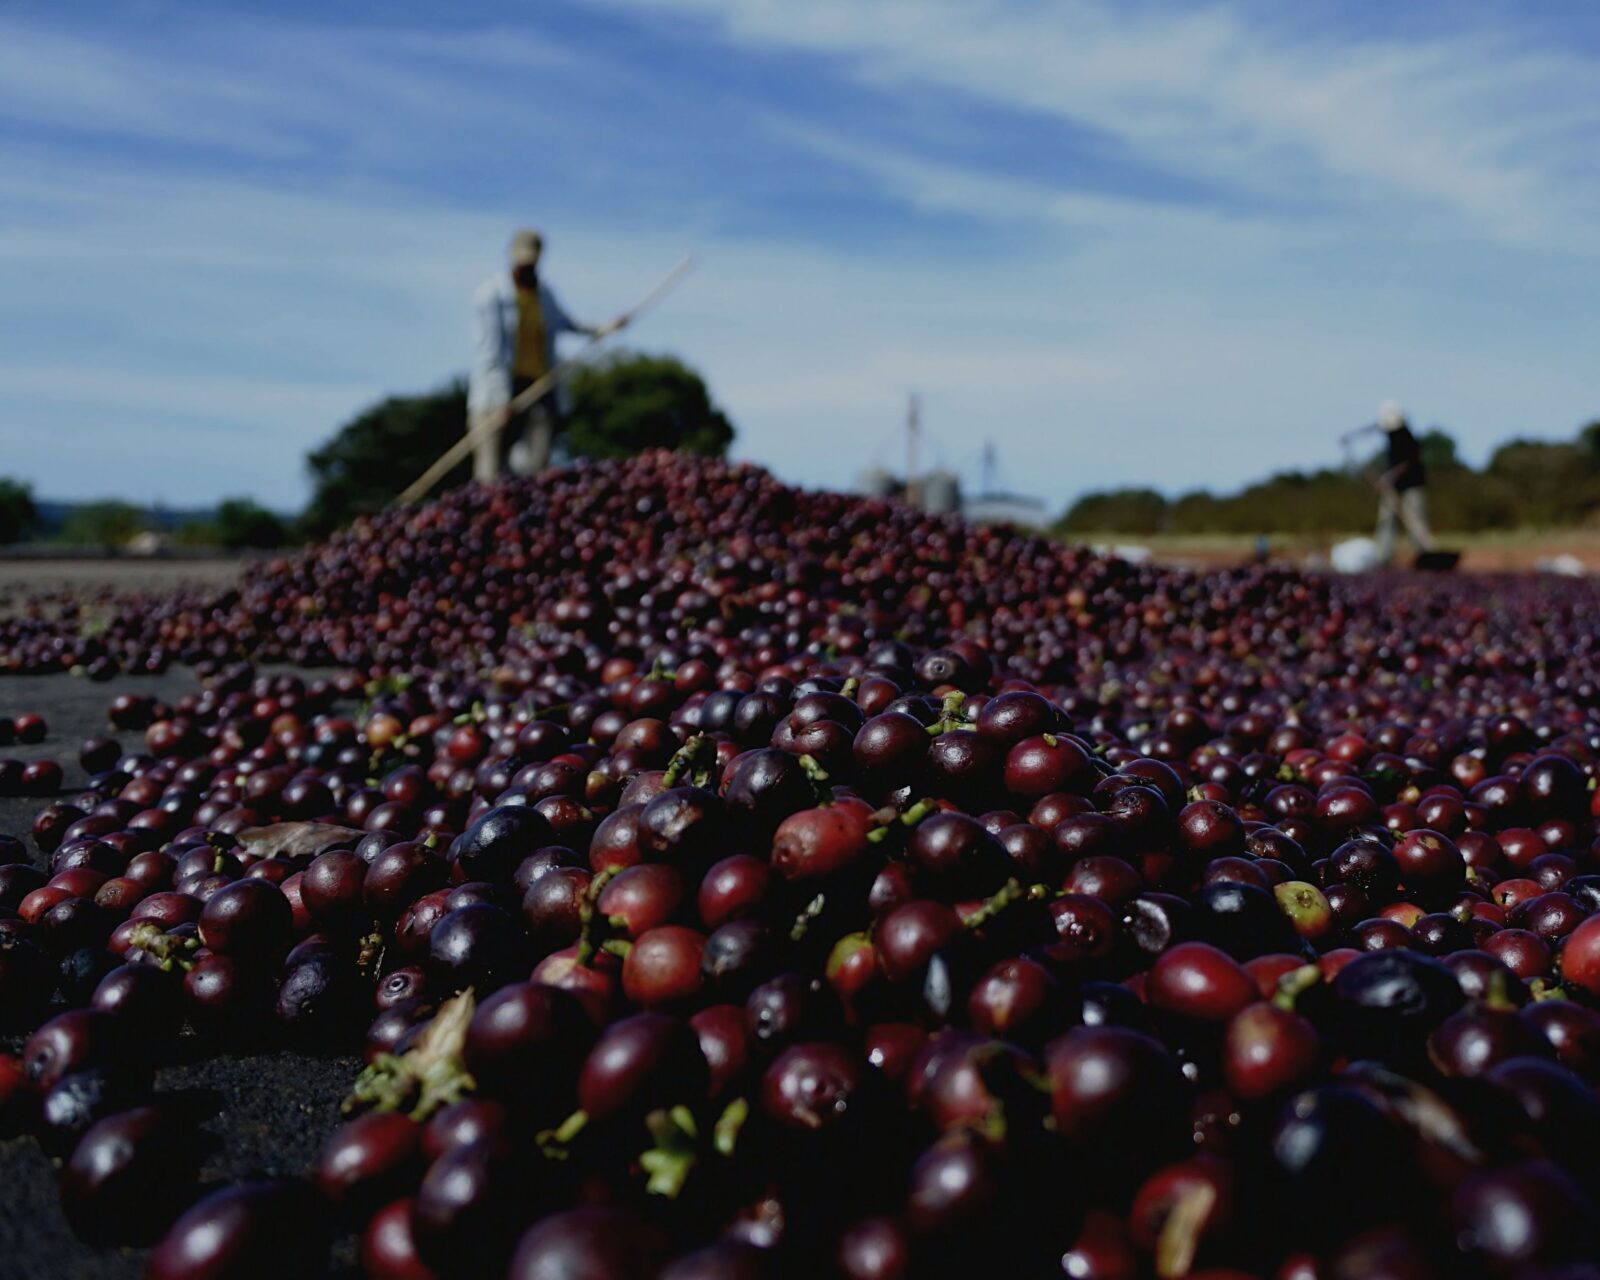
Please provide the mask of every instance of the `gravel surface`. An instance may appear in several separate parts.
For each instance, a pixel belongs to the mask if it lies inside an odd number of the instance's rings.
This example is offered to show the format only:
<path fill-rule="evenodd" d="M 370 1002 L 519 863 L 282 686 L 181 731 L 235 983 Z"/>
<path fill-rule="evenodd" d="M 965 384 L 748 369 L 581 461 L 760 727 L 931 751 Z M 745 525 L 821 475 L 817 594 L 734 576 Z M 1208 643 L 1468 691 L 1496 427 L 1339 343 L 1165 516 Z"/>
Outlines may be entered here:
<path fill-rule="evenodd" d="M 208 1183 L 237 1181 L 255 1174 L 290 1175 L 305 1171 L 338 1121 L 338 1105 L 360 1065 L 357 1057 L 319 1056 L 283 1050 L 242 1056 L 196 1057 L 164 1068 L 156 1075 L 159 1093 L 196 1111 L 210 1142 L 201 1177 Z M 76 1240 L 62 1215 L 56 1194 L 54 1167 L 31 1136 L 0 1139 L 0 1280 L 120 1280 L 141 1275 L 144 1251 L 92 1248 Z M 174 700 L 199 686 L 186 668 L 160 677 L 128 678 L 101 684 L 66 675 L 42 677 L 0 677 L 0 715 L 32 710 L 45 716 L 50 731 L 44 744 L 0 748 L 0 754 L 26 759 L 54 757 L 67 768 L 66 795 L 82 788 L 85 776 L 75 757 L 83 737 L 111 732 L 104 711 L 117 691 L 139 691 Z M 0 799 L 0 831 L 24 837 L 38 864 L 44 865 L 29 836 L 33 816 L 44 802 L 31 799 Z M 142 747 L 138 733 L 113 734 L 128 751 Z M 347 1269 L 353 1260 L 353 1243 L 345 1240 L 335 1257 Z"/>

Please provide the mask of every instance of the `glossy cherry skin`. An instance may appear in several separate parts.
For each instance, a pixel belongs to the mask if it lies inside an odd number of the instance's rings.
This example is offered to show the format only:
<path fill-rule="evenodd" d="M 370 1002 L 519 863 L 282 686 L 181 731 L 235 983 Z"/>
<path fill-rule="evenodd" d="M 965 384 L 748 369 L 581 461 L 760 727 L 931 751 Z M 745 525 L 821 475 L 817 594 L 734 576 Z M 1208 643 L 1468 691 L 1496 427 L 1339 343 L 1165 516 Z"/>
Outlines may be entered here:
<path fill-rule="evenodd" d="M 1156 1153 L 1179 1132 L 1178 1116 L 1185 1090 L 1177 1062 L 1160 1042 L 1140 1032 L 1116 1026 L 1085 1026 L 1070 1030 L 1046 1046 L 1045 1059 L 1051 1086 L 1051 1107 L 1058 1133 L 1077 1149 L 1098 1149 L 1098 1144 L 1114 1141 L 1133 1156 L 1130 1146 L 1139 1146 L 1138 1157 Z"/>
<path fill-rule="evenodd" d="M 743 1240 L 731 1239 L 720 1241 L 680 1256 L 659 1273 L 659 1280 L 766 1280 L 773 1276 L 775 1268 L 770 1251 Z"/>
<path fill-rule="evenodd" d="M 198 1164 L 198 1145 L 180 1117 L 156 1107 L 145 1106 L 119 1112 L 95 1123 L 80 1137 L 61 1173 L 60 1188 L 63 1208 L 78 1235 L 97 1243 L 150 1244 L 159 1238 L 188 1198 Z"/>
<path fill-rule="evenodd" d="M 121 1016 L 140 1028 L 141 1032 L 159 1041 L 177 1035 L 184 1017 L 182 984 L 179 975 L 148 965 L 123 965 L 112 969 L 99 980 L 90 1001 L 91 1007 Z"/>
<path fill-rule="evenodd" d="M 664 925 L 647 931 L 634 940 L 623 965 L 623 990 L 629 999 L 644 1007 L 681 1005 L 694 999 L 704 984 L 700 961 L 706 948 L 706 937 L 698 931 L 680 926 Z"/>
<path fill-rule="evenodd" d="M 41 1092 L 48 1090 L 68 1074 L 98 1067 L 120 1068 L 133 1066 L 127 1055 L 130 1048 L 126 1027 L 116 1015 L 97 1009 L 82 1009 L 60 1014 L 46 1022 L 27 1039 L 21 1055 L 24 1074 L 32 1087 Z"/>
<path fill-rule="evenodd" d="M 289 902 L 278 887 L 262 879 L 246 879 L 230 884 L 210 897 L 201 912 L 199 921 L 202 943 L 215 953 L 245 957 L 258 957 L 275 951 L 287 942 L 292 925 L 292 913 Z"/>
<path fill-rule="evenodd" d="M 691 1016 L 690 1023 L 696 1033 L 700 1049 L 709 1070 L 708 1095 L 713 1098 L 722 1097 L 741 1077 L 749 1058 L 749 1044 L 743 1008 L 732 1004 L 717 1004 L 700 1010 Z"/>
<path fill-rule="evenodd" d="M 1525 1008 L 1520 1015 L 1543 1034 L 1555 1051 L 1557 1059 L 1591 1085 L 1600 1084 L 1600 1013 L 1570 1001 L 1551 1000 L 1534 1003 Z"/>
<path fill-rule="evenodd" d="M 1600 913 L 1596 913 L 1576 926 L 1565 938 L 1558 956 L 1558 963 L 1562 977 L 1592 996 L 1600 996 Z"/>
<path fill-rule="evenodd" d="M 447 987 L 456 991 L 472 986 L 480 995 L 490 993 L 527 971 L 528 949 L 519 921 L 507 911 L 485 902 L 450 910 L 432 929 L 429 936 L 429 967 Z"/>
<path fill-rule="evenodd" d="M 876 940 L 881 968 L 891 983 L 906 980 L 916 975 L 936 951 L 961 932 L 961 921 L 952 908 L 931 899 L 909 902 L 890 912 L 879 924 Z"/>
<path fill-rule="evenodd" d="M 413 1201 L 412 1197 L 403 1197 L 380 1208 L 368 1221 L 361 1238 L 360 1259 L 364 1273 L 373 1280 L 435 1280 L 435 1275 L 422 1261 L 417 1252 L 411 1221 Z"/>
<path fill-rule="evenodd" d="M 869 826 L 866 816 L 858 809 L 841 805 L 809 809 L 788 816 L 779 826 L 772 842 L 771 865 L 786 880 L 802 883 L 828 879 L 845 871 L 864 858 L 869 848 L 868 839 Z"/>
<path fill-rule="evenodd" d="M 421 1126 L 409 1117 L 395 1112 L 370 1112 L 344 1124 L 326 1141 L 314 1172 L 315 1185 L 333 1202 L 351 1209 L 371 1210 L 407 1188 L 422 1171 L 420 1148 Z"/>
<path fill-rule="evenodd" d="M 207 1196 L 181 1215 L 148 1258 L 145 1275 L 151 1280 L 273 1280 L 286 1274 L 314 1275 L 324 1267 L 327 1240 L 323 1214 L 307 1186 L 290 1182 L 252 1182 L 224 1188 Z"/>
<path fill-rule="evenodd" d="M 770 905 L 773 875 L 770 863 L 747 854 L 735 854 L 713 865 L 702 880 L 697 895 L 697 906 L 702 923 L 710 930 L 732 920 L 763 914 Z"/>
<path fill-rule="evenodd" d="M 1263 1000 L 1247 1006 L 1235 1013 L 1225 1029 L 1221 1063 L 1226 1082 L 1233 1095 L 1251 1101 L 1269 1097 L 1292 1088 L 1306 1080 L 1317 1066 L 1322 1052 L 1321 1040 L 1311 1021 Z"/>
<path fill-rule="evenodd" d="M 1035 801 L 1052 792 L 1083 790 L 1086 779 L 1092 781 L 1094 775 L 1087 752 L 1073 739 L 1052 734 L 1041 734 L 1023 738 L 1010 747 L 1004 761 L 1003 778 L 1007 792 L 1025 802 Z"/>
<path fill-rule="evenodd" d="M 1407 890 L 1437 898 L 1460 888 L 1466 877 L 1466 862 L 1451 838 L 1433 830 L 1420 829 L 1407 831 L 1395 842 L 1394 857 L 1401 883 Z"/>
<path fill-rule="evenodd" d="M 684 1020 L 660 1013 L 644 1011 L 605 1027 L 585 1061 L 578 1080 L 578 1105 L 595 1121 L 623 1112 L 643 1112 L 662 1106 L 674 1106 L 703 1095 L 709 1076 L 695 1030 Z"/>
<path fill-rule="evenodd" d="M 974 1028 L 986 1034 L 1020 1043 L 1036 1042 L 1063 1030 L 1068 1013 L 1058 980 L 1044 965 L 1023 957 L 998 962 L 972 988 L 967 1001 L 967 1017 Z"/>
<path fill-rule="evenodd" d="M 813 1132 L 845 1123 L 858 1103 L 864 1103 L 868 1067 L 861 1056 L 842 1046 L 821 1041 L 791 1045 L 772 1062 L 762 1078 L 762 1103 L 767 1113 L 786 1128 Z"/>
<path fill-rule="evenodd" d="M 439 1276 L 462 1280 L 478 1275 L 503 1274 L 525 1212 L 518 1194 L 526 1195 L 532 1172 L 504 1138 L 496 1136 L 452 1146 L 432 1161 L 417 1190 L 410 1217 L 413 1240 L 419 1256 Z"/>
<path fill-rule="evenodd" d="M 483 999 L 474 1010 L 463 1049 L 464 1062 L 483 1089 L 504 1092 L 517 1106 L 532 1106 L 542 1117 L 571 1106 L 571 1076 L 593 1038 L 592 1025 L 580 1000 L 569 992 L 530 981 L 506 986 Z"/>
<path fill-rule="evenodd" d="M 1558 1263 L 1593 1259 L 1596 1245 L 1592 1200 L 1565 1174 L 1548 1161 L 1529 1161 L 1470 1174 L 1455 1190 L 1450 1208 L 1458 1246 L 1471 1258 L 1505 1269 L 1530 1260 Z"/>
<path fill-rule="evenodd" d="M 613 1207 L 587 1206 L 550 1214 L 531 1227 L 518 1242 L 506 1280 L 554 1280 L 558 1277 L 583 1277 L 587 1280 L 624 1280 L 655 1275 L 667 1255 L 667 1241 L 660 1229 L 627 1211 Z"/>
<path fill-rule="evenodd" d="M 1219 949 L 1200 942 L 1186 942 L 1175 946 L 1159 955 L 1149 972 L 1145 987 L 1146 997 L 1151 1004 L 1170 1013 L 1204 1022 L 1223 1023 L 1259 998 L 1256 984 L 1244 967 Z"/>

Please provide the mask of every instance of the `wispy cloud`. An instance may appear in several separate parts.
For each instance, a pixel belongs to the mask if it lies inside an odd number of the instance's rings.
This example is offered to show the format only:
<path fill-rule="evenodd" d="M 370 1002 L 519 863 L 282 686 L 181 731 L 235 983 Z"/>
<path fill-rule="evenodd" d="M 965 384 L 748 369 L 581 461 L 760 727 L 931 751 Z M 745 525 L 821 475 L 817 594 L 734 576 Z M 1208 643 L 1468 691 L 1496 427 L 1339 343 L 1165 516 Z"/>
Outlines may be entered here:
<path fill-rule="evenodd" d="M 730 41 L 832 55 L 863 80 L 910 93 L 945 85 L 1095 126 L 1176 170 L 1225 179 L 1241 190 L 1278 200 L 1309 180 L 1313 199 L 1369 202 L 1398 195 L 1454 212 L 1497 236 L 1531 237 L 1595 210 L 1596 185 L 1591 177 L 1578 191 L 1563 158 L 1600 140 L 1600 103 L 1592 92 L 1593 60 L 1558 49 L 1525 47 L 1509 34 L 1472 33 L 1419 42 L 1301 35 L 1228 6 L 1176 10 L 1082 0 L 1039 6 L 947 0 L 888 0 L 870 5 L 834 0 L 795 5 L 776 0 L 614 0 L 629 6 L 699 16 Z"/>
<path fill-rule="evenodd" d="M 296 108 L 275 94 L 260 92 L 234 76 L 194 70 L 180 79 L 164 77 L 152 62 L 126 50 L 40 27 L 37 23 L 0 15 L 0 117 L 23 125 L 69 128 L 158 141 L 225 145 L 230 150 L 281 156 L 299 150 L 295 140 L 266 117 L 282 117 Z"/>

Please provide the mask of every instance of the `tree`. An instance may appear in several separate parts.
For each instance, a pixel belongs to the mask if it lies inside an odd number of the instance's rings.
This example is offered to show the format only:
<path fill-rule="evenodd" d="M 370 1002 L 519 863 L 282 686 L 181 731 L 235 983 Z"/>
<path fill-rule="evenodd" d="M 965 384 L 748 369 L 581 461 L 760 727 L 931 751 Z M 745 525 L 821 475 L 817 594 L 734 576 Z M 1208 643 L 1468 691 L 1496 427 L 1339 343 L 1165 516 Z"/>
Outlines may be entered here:
<path fill-rule="evenodd" d="M 33 498 L 32 487 L 27 483 L 8 478 L 0 478 L 0 545 L 20 541 L 36 525 L 38 514 Z"/>
<path fill-rule="evenodd" d="M 712 456 L 724 455 L 735 434 L 732 424 L 712 400 L 701 376 L 674 357 L 621 352 L 579 370 L 570 380 L 570 405 L 565 434 L 568 450 L 576 457 L 604 458 L 629 456 L 651 448 L 666 448 Z"/>
<path fill-rule="evenodd" d="M 1154 534 L 1163 528 L 1167 511 L 1166 499 L 1158 492 L 1150 489 L 1131 488 L 1086 494 L 1075 502 L 1058 523 L 1058 528 L 1065 532 L 1084 534 Z"/>
<path fill-rule="evenodd" d="M 1430 477 L 1464 469 L 1464 465 L 1460 460 L 1456 440 L 1446 432 L 1437 428 L 1430 428 L 1418 437 L 1418 447 L 1424 466 Z"/>
<path fill-rule="evenodd" d="M 136 507 L 126 502 L 108 500 L 79 505 L 72 510 L 63 524 L 61 535 L 62 541 L 76 544 L 121 547 L 146 528 L 148 523 L 145 514 Z"/>
<path fill-rule="evenodd" d="M 217 509 L 213 526 L 218 544 L 229 549 L 269 549 L 283 546 L 288 540 L 288 532 L 284 521 L 275 513 L 261 506 L 249 498 L 231 498 L 222 500 Z"/>
<path fill-rule="evenodd" d="M 1600 459 L 1600 418 L 1590 422 L 1580 429 L 1578 436 L 1578 442 L 1587 453 L 1596 459 Z"/>
<path fill-rule="evenodd" d="M 326 534 L 361 515 L 380 510 L 462 436 L 466 429 L 466 385 L 459 379 L 437 390 L 419 395 L 390 397 L 360 413 L 306 458 L 314 490 L 301 522 L 306 532 L 315 535 Z M 460 484 L 470 476 L 470 463 L 463 461 L 444 478 L 444 485 Z"/>
<path fill-rule="evenodd" d="M 1485 473 L 1506 483 L 1516 494 L 1522 524 L 1551 527 L 1582 522 L 1600 503 L 1600 459 L 1583 443 L 1515 439 L 1499 446 L 1491 456 Z"/>

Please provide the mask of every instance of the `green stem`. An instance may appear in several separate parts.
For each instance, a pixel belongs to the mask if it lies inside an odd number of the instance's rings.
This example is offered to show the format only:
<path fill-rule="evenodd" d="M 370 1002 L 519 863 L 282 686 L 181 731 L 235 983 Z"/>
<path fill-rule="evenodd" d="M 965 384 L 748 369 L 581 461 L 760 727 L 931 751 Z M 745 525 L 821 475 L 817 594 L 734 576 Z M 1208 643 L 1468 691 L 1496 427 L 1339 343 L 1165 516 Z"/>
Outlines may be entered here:
<path fill-rule="evenodd" d="M 790 931 L 790 940 L 798 942 L 804 938 L 812 922 L 820 916 L 826 905 L 826 898 L 824 894 L 818 893 L 807 905 L 797 917 Z"/>
<path fill-rule="evenodd" d="M 462 1057 L 466 1034 L 476 1004 L 471 987 L 444 1003 L 420 1035 L 414 1047 L 403 1055 L 383 1054 L 359 1074 L 342 1106 L 345 1113 L 364 1106 L 385 1111 L 399 1111 L 411 1102 L 410 1117 L 421 1122 L 440 1107 L 450 1105 L 477 1087 L 474 1077 L 467 1070 Z"/>
<path fill-rule="evenodd" d="M 939 811 L 939 807 L 936 801 L 924 799 L 915 803 L 899 816 L 899 822 L 903 825 L 909 827 L 916 826 L 926 818 Z"/>
<path fill-rule="evenodd" d="M 798 758 L 801 768 L 811 787 L 815 803 L 819 806 L 833 803 L 834 798 L 832 789 L 829 784 L 830 776 L 815 758 L 808 754 L 801 754 Z"/>
<path fill-rule="evenodd" d="M 1511 998 L 1508 980 L 1511 975 L 1503 971 L 1491 972 L 1487 980 L 1483 1002 L 1485 1006 L 1496 1011 L 1508 1013 L 1515 1012 L 1517 1007 Z"/>
<path fill-rule="evenodd" d="M 152 922 L 146 925 L 140 925 L 129 931 L 129 942 L 134 946 L 155 958 L 159 968 L 168 973 L 177 967 L 186 972 L 193 968 L 194 963 L 189 954 L 199 949 L 200 941 L 197 937 L 176 938 L 168 934 L 158 925 Z"/>
<path fill-rule="evenodd" d="M 648 1193 L 674 1199 L 679 1195 L 698 1161 L 698 1129 L 692 1114 L 686 1107 L 679 1105 L 670 1109 L 651 1112 L 645 1121 L 657 1145 L 640 1156 L 640 1166 L 650 1175 L 645 1186 Z"/>
<path fill-rule="evenodd" d="M 912 827 L 938 811 L 937 802 L 930 800 L 922 800 L 913 804 L 903 812 L 897 812 L 890 806 L 873 814 L 873 820 L 876 824 L 867 834 L 867 840 L 874 844 L 886 841 L 890 833 L 898 825 Z"/>
<path fill-rule="evenodd" d="M 601 932 L 600 917 L 597 908 L 597 902 L 604 888 L 623 868 L 611 865 L 593 876 L 580 905 L 580 936 L 577 944 L 576 963 L 582 967 L 590 967 L 596 950 L 604 939 L 597 940 L 597 934 Z"/>
<path fill-rule="evenodd" d="M 712 786 L 717 755 L 717 745 L 707 734 L 694 734 L 670 759 L 665 771 L 663 782 L 665 788 L 675 787 L 687 780 L 689 785 L 704 789 Z"/>
<path fill-rule="evenodd" d="M 738 1137 L 750 1114 L 750 1106 L 747 1098 L 739 1097 L 730 1102 L 716 1122 L 713 1131 L 713 1142 L 716 1150 L 725 1157 L 731 1157 L 734 1153 Z"/>
<path fill-rule="evenodd" d="M 938 736 L 944 733 L 962 729 L 972 729 L 972 725 L 962 714 L 962 708 L 966 698 L 965 694 L 959 691 L 954 691 L 944 696 L 939 716 L 927 731 L 930 736 Z"/>
<path fill-rule="evenodd" d="M 1014 878 L 1008 880 L 1004 886 L 980 905 L 975 911 L 963 918 L 962 923 L 966 929 L 976 929 L 993 919 L 1013 904 L 1029 896 L 1029 891 L 1025 891 L 1018 880 Z"/>
<path fill-rule="evenodd" d="M 1282 975 L 1278 980 L 1277 989 L 1272 999 L 1276 1006 L 1286 1011 L 1293 1012 L 1298 999 L 1303 993 L 1322 982 L 1321 970 L 1317 965 L 1309 964 L 1301 966 Z"/>
<path fill-rule="evenodd" d="M 555 1129 L 541 1131 L 535 1135 L 536 1147 L 545 1158 L 564 1161 L 568 1154 L 567 1148 L 588 1124 L 589 1118 L 585 1110 L 579 1109 L 571 1114 Z"/>

